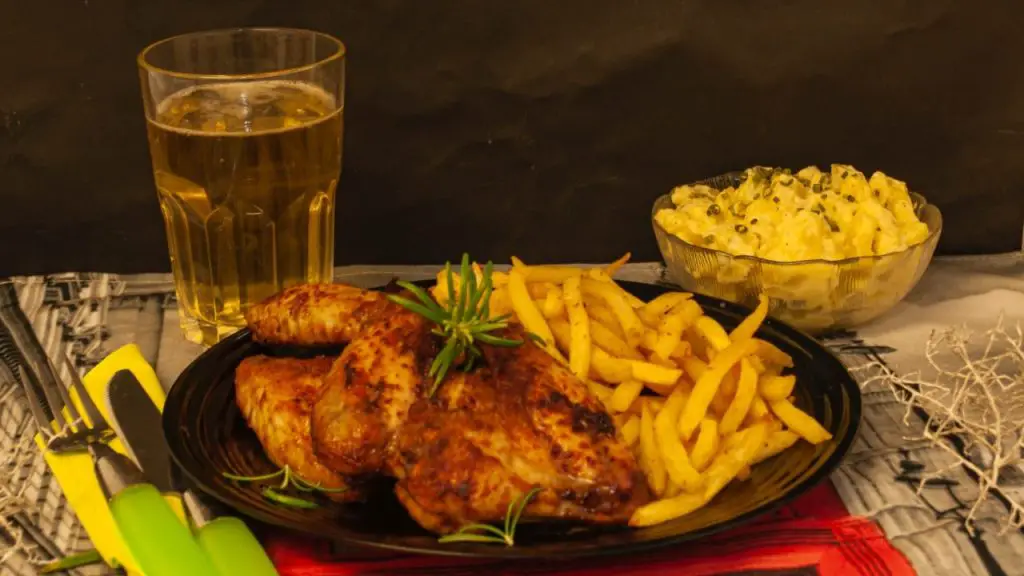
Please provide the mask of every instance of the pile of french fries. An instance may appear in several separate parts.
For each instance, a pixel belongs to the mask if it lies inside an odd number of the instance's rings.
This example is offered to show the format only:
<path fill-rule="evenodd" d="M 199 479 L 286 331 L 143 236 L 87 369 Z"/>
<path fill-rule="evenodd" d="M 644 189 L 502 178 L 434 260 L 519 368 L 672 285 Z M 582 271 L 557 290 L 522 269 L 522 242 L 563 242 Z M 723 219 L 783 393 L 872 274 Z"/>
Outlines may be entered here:
<path fill-rule="evenodd" d="M 527 265 L 513 256 L 511 271 L 492 273 L 491 316 L 511 313 L 514 320 L 541 338 L 547 351 L 583 380 L 612 414 L 621 438 L 634 449 L 655 499 L 637 510 L 630 520 L 630 526 L 652 526 L 687 514 L 709 503 L 730 481 L 747 479 L 751 466 L 782 452 L 802 438 L 814 445 L 831 439 L 830 433 L 793 403 L 795 376 L 782 373 L 793 365 L 791 357 L 775 346 L 754 336 L 767 314 L 766 299 L 730 333 L 705 313 L 688 292 L 667 292 L 646 303 L 620 287 L 612 278 L 629 257 L 629 253 L 607 266 L 590 268 L 555 265 Z M 446 302 L 449 296 L 446 273 L 440 272 L 432 292 L 437 301 Z M 482 278 L 482 269 L 474 263 L 474 272 Z"/>

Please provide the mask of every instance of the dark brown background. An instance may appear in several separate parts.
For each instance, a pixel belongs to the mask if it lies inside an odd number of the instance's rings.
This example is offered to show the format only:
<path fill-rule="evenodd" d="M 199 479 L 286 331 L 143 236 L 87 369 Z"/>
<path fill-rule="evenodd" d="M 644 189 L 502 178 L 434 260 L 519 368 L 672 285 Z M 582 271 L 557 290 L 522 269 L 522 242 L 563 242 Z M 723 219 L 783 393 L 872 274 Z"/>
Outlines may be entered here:
<path fill-rule="evenodd" d="M 466 248 L 476 257 L 504 260 L 514 252 L 528 261 L 608 260 L 629 249 L 641 260 L 658 258 L 649 223 L 650 202 L 671 185 L 758 163 L 791 166 L 843 162 L 901 177 L 940 206 L 947 222 L 940 249 L 949 254 L 1020 249 L 1024 206 L 1024 2 L 950 0 L 632 0 L 303 0 L 0 0 L 0 275 L 70 270 L 159 271 L 169 267 L 149 166 L 134 55 L 149 42 L 185 31 L 240 25 L 281 25 L 321 29 L 341 37 L 349 47 L 346 153 L 340 196 L 337 263 L 423 263 L 455 258 Z"/>

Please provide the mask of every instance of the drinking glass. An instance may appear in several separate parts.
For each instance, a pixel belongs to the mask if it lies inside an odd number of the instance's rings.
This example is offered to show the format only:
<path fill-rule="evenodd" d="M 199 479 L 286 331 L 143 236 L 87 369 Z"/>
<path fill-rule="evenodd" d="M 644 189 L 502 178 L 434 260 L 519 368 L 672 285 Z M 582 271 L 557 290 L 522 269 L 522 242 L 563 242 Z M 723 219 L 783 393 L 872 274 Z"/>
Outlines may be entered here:
<path fill-rule="evenodd" d="M 295 284 L 331 281 L 334 262 L 335 193 L 342 165 L 345 47 L 339 40 L 319 32 L 293 29 L 251 28 L 190 33 L 159 41 L 140 52 L 138 61 L 154 177 L 167 236 L 180 320 L 186 339 L 209 346 L 243 326 L 246 307 Z"/>

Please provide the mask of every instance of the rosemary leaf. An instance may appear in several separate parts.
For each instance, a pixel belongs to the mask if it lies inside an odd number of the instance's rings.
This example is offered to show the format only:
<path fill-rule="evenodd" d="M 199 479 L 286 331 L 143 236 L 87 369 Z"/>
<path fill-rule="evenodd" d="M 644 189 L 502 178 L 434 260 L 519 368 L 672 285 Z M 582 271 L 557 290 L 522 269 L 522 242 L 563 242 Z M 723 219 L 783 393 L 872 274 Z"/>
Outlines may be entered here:
<path fill-rule="evenodd" d="M 454 535 L 462 534 L 466 535 L 476 532 L 489 532 L 495 535 L 502 541 L 506 541 L 506 532 L 503 532 L 498 528 L 494 526 L 486 524 L 470 524 L 460 528 Z"/>
<path fill-rule="evenodd" d="M 448 293 L 447 306 L 447 310 L 449 313 L 454 310 L 454 305 L 456 294 L 456 289 L 450 263 L 446 263 L 445 267 L 445 271 L 447 279 Z M 449 318 L 452 317 L 450 313 Z"/>
<path fill-rule="evenodd" d="M 487 535 L 471 534 L 452 534 L 438 538 L 438 542 L 443 543 L 473 542 L 482 543 L 506 543 L 505 539 Z"/>
<path fill-rule="evenodd" d="M 444 317 L 446 311 L 422 288 L 412 283 L 402 281 L 397 283 L 401 287 L 407 290 L 417 297 L 423 305 L 436 313 L 438 317 Z"/>
<path fill-rule="evenodd" d="M 459 291 L 458 305 L 452 315 L 452 322 L 455 324 L 460 324 L 465 320 L 468 311 L 466 307 L 469 295 L 469 284 L 470 278 L 473 274 L 469 265 L 469 261 L 468 254 L 463 253 L 463 256 L 460 269 L 460 276 L 462 281 L 462 285 Z"/>
<path fill-rule="evenodd" d="M 520 346 L 523 342 L 519 340 L 513 340 L 497 337 L 484 333 L 475 334 L 475 338 L 486 344 L 502 347 L 515 347 Z"/>
<path fill-rule="evenodd" d="M 255 482 L 267 480 L 277 477 L 284 473 L 285 473 L 285 467 L 274 472 L 263 475 L 253 476 L 241 476 L 225 472 L 221 474 L 228 479 L 241 482 Z"/>
<path fill-rule="evenodd" d="M 531 500 L 541 491 L 541 487 L 535 487 L 521 499 L 517 510 L 514 517 L 511 521 L 509 530 L 507 531 L 509 543 L 514 543 L 515 532 L 524 511 Z"/>
<path fill-rule="evenodd" d="M 307 509 L 314 509 L 320 507 L 317 503 L 307 500 L 286 495 L 270 487 L 262 489 L 263 496 L 272 501 L 282 504 L 298 508 Z"/>
<path fill-rule="evenodd" d="M 387 296 L 389 300 L 419 314 L 434 322 L 439 323 L 445 322 L 443 316 L 419 303 L 397 295 L 392 294 Z"/>

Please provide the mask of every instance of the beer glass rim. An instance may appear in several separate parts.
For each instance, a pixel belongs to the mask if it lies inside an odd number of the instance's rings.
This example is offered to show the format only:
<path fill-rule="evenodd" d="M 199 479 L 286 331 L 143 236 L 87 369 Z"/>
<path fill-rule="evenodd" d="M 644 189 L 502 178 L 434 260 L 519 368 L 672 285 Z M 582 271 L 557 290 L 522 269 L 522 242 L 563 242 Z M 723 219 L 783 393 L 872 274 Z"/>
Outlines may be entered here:
<path fill-rule="evenodd" d="M 241 80 L 274 78 L 280 76 L 314 69 L 343 58 L 346 53 L 346 46 L 341 40 L 329 34 L 310 29 L 279 27 L 235 27 L 188 32 L 164 38 L 148 45 L 137 55 L 137 63 L 140 68 L 149 72 L 176 78 L 198 80 Z M 154 49 L 167 43 L 191 37 L 207 36 L 228 33 L 251 32 L 305 34 L 311 34 L 326 40 L 335 45 L 335 50 L 326 56 L 310 63 L 278 70 L 246 74 L 224 74 L 184 72 L 171 70 L 154 65 L 147 61 L 147 55 Z"/>

